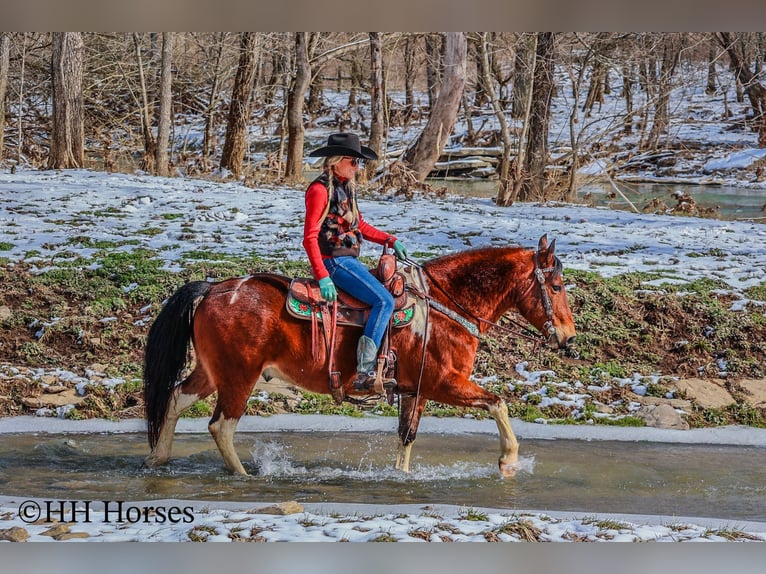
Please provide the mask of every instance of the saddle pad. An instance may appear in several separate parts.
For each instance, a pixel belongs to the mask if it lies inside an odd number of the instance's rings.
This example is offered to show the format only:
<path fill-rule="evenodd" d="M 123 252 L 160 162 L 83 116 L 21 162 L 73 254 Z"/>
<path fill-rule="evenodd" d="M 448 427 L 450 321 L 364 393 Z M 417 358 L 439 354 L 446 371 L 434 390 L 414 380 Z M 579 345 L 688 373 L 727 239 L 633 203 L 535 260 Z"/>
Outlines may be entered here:
<path fill-rule="evenodd" d="M 286 311 L 293 317 L 304 320 L 310 320 L 313 312 L 319 321 L 323 321 L 323 311 L 315 304 L 310 303 L 299 300 L 293 295 L 293 291 L 289 291 L 287 296 L 286 303 Z M 361 326 L 365 326 L 369 313 L 369 307 L 362 309 L 357 309 L 340 304 L 337 307 L 337 323 L 341 325 Z M 408 300 L 406 306 L 400 309 L 395 310 L 392 317 L 392 325 L 397 328 L 408 325 L 414 317 L 415 301 Z"/>

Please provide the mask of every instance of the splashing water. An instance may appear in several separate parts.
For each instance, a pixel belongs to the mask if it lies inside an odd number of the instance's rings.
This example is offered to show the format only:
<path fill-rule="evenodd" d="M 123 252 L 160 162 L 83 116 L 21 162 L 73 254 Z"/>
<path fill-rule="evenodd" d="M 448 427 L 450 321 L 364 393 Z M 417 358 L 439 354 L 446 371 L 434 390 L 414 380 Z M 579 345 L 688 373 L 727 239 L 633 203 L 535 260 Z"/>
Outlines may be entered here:
<path fill-rule="evenodd" d="M 250 451 L 254 463 L 258 469 L 260 476 L 273 479 L 286 478 L 299 478 L 314 482 L 343 479 L 364 481 L 423 482 L 452 481 L 458 479 L 483 479 L 499 477 L 496 465 L 465 461 L 459 461 L 449 464 L 413 464 L 410 473 L 405 473 L 389 465 L 379 466 L 372 455 L 379 446 L 379 440 L 371 439 L 360 461 L 355 466 L 325 459 L 310 468 L 293 462 L 289 446 L 277 441 L 256 441 Z M 534 474 L 535 456 L 520 457 L 516 469 L 520 473 Z M 326 454 L 331 454 L 333 449 L 329 448 Z"/>

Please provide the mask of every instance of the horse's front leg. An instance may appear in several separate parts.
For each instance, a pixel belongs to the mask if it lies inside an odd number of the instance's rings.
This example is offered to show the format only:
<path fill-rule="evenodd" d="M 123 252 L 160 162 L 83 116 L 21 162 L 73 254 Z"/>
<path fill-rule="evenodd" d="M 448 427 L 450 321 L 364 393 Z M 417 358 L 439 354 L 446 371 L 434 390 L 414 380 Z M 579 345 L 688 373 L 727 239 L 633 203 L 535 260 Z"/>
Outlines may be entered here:
<path fill-rule="evenodd" d="M 398 470 L 408 473 L 410 472 L 410 456 L 412 447 L 414 442 L 421 417 L 427 402 L 425 398 L 417 398 L 411 395 L 400 395 L 399 429 L 398 432 L 400 438 L 395 467 Z"/>
<path fill-rule="evenodd" d="M 430 398 L 436 401 L 460 407 L 468 407 L 485 409 L 493 418 L 499 430 L 501 451 L 499 462 L 500 473 L 505 477 L 514 477 L 517 471 L 519 445 L 510 423 L 507 406 L 501 397 L 482 388 L 462 374 L 456 374 L 455 376 L 445 378 L 439 388 L 439 392 Z"/>
<path fill-rule="evenodd" d="M 506 403 L 502 399 L 498 397 L 497 403 L 487 405 L 487 410 L 494 419 L 499 430 L 501 447 L 501 455 L 499 459 L 499 467 L 501 474 L 505 477 L 514 477 L 518 468 L 518 456 L 519 444 L 511 426 Z"/>

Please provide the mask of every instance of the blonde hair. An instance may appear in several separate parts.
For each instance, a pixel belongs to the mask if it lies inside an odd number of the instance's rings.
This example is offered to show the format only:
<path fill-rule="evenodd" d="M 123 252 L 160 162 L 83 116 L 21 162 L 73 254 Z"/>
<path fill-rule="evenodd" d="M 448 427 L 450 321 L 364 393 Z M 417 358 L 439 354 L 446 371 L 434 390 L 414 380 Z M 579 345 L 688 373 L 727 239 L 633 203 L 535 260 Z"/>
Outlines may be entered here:
<path fill-rule="evenodd" d="M 333 167 L 348 156 L 335 155 L 337 156 L 330 156 L 326 157 L 321 168 L 328 174 L 328 184 L 330 195 L 331 197 L 335 186 L 333 180 L 334 171 Z M 348 180 L 347 185 L 350 191 L 355 191 L 356 187 L 354 177 Z"/>
<path fill-rule="evenodd" d="M 344 159 L 345 156 L 337 155 L 326 157 L 322 165 L 323 172 L 327 173 L 328 177 L 328 199 L 327 210 L 329 210 L 330 203 L 329 199 L 333 197 L 334 189 L 334 166 Z M 354 178 L 350 178 L 346 184 L 348 191 L 355 196 L 356 187 Z M 352 209 L 354 220 L 357 217 L 358 209 L 356 205 L 356 201 L 352 201 Z M 326 211 L 322 219 L 327 215 L 327 211 Z"/>

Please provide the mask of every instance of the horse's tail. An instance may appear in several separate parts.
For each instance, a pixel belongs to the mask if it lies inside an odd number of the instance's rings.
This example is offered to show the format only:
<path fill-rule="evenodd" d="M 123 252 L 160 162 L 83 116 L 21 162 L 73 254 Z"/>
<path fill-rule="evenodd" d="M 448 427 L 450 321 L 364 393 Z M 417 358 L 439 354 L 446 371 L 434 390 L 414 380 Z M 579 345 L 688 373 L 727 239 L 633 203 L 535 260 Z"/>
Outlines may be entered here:
<path fill-rule="evenodd" d="M 148 440 L 152 450 L 156 445 L 168 410 L 168 406 L 174 389 L 186 367 L 188 347 L 192 337 L 193 318 L 197 301 L 211 290 L 211 283 L 197 281 L 185 284 L 170 297 L 155 320 L 148 334 L 144 357 L 144 397 L 148 427 Z"/>

